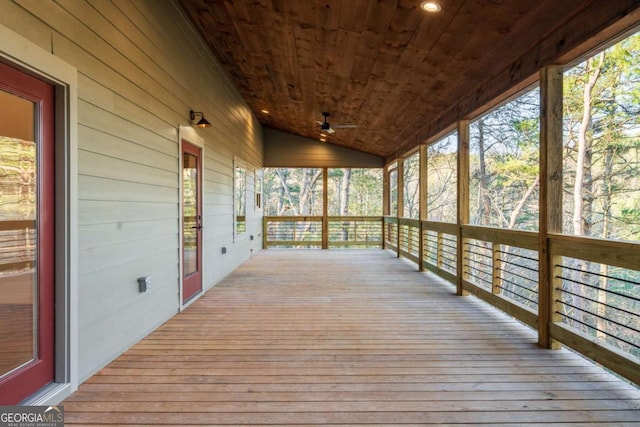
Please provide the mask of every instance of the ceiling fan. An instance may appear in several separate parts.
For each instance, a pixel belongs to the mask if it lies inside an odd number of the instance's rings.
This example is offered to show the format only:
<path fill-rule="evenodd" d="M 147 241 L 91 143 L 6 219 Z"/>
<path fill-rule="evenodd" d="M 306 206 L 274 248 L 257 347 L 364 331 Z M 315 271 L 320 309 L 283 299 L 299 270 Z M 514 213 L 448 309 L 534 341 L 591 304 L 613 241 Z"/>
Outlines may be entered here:
<path fill-rule="evenodd" d="M 316 123 L 320 125 L 320 131 L 330 134 L 336 133 L 334 129 L 349 128 L 356 128 L 356 124 L 342 124 L 332 125 L 326 120 L 330 116 L 330 112 L 321 112 L 324 117 L 324 121 L 316 121 Z"/>

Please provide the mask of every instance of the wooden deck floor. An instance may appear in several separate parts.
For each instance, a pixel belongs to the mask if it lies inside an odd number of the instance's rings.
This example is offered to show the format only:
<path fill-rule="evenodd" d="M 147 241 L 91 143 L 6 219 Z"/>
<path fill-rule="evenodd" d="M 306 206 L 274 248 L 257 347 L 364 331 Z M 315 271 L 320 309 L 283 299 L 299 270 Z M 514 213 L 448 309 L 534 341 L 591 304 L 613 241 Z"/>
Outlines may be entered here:
<path fill-rule="evenodd" d="M 186 310 L 162 326 L 84 384 L 64 403 L 66 425 L 423 425 L 563 425 L 584 426 L 607 425 L 640 425 L 640 391 L 565 350 L 555 351 L 538 349 L 534 332 L 471 297 L 455 297 L 453 287 L 431 276 L 416 272 L 412 266 L 383 250 L 353 251 L 293 251 L 271 250 L 260 252 Z"/>

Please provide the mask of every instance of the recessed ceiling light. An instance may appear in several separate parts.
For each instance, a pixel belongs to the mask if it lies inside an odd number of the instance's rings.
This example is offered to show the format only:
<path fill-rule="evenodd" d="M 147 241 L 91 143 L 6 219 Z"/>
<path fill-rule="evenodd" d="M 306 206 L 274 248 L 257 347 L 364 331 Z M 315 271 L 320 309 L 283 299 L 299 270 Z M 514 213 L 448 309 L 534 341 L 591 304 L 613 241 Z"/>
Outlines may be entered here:
<path fill-rule="evenodd" d="M 424 11 L 432 13 L 436 13 L 441 11 L 441 6 L 437 2 L 431 1 L 424 1 L 421 3 L 421 7 Z"/>
<path fill-rule="evenodd" d="M 326 138 L 325 137 L 321 137 L 319 140 L 322 142 L 326 142 Z"/>
<path fill-rule="evenodd" d="M 260 111 L 264 114 L 269 114 L 269 110 L 265 109 L 263 109 Z"/>

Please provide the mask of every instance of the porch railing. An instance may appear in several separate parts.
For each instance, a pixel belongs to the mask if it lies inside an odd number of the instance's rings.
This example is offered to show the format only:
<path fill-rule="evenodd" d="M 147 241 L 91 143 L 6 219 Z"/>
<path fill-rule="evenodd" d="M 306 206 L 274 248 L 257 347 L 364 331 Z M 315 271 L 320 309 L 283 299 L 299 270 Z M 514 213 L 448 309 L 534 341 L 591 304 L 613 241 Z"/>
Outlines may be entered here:
<path fill-rule="evenodd" d="M 294 248 L 381 248 L 383 243 L 383 237 L 382 216 L 330 216 L 325 219 L 321 216 L 288 216 L 284 217 L 267 216 L 263 217 L 263 248 L 273 247 Z"/>
<path fill-rule="evenodd" d="M 545 245 L 549 256 L 540 260 L 540 235 L 536 232 L 510 230 L 390 217 L 384 217 L 385 247 L 396 252 L 398 256 L 414 260 L 422 269 L 426 269 L 459 286 L 464 293 L 471 293 L 534 328 L 539 328 L 539 313 L 542 307 L 553 315 L 548 331 L 551 338 L 576 350 L 636 383 L 640 383 L 640 244 L 553 234 L 547 237 Z M 541 262 L 549 262 L 553 274 L 548 301 L 541 300 L 539 274 Z M 416 248 L 422 250 L 417 256 Z"/>
<path fill-rule="evenodd" d="M 33 219 L 32 220 L 0 221 L 0 274 L 6 272 L 17 272 L 33 268 L 35 261 L 36 240 L 35 227 L 36 223 Z"/>
<path fill-rule="evenodd" d="M 392 217 L 337 217 L 308 216 L 304 217 L 264 217 L 263 247 L 316 248 L 383 247 L 417 263 L 421 270 L 428 270 L 457 285 L 460 292 L 473 294 L 535 329 L 540 329 L 540 312 L 552 313 L 548 329 L 550 338 L 576 350 L 636 383 L 640 383 L 640 244 L 553 234 L 542 240 L 537 232 L 504 229 Z M 543 262 L 550 263 L 544 270 L 553 272 L 551 282 L 543 293 L 540 288 L 540 267 Z M 540 244 L 545 244 L 545 256 L 541 257 Z"/>

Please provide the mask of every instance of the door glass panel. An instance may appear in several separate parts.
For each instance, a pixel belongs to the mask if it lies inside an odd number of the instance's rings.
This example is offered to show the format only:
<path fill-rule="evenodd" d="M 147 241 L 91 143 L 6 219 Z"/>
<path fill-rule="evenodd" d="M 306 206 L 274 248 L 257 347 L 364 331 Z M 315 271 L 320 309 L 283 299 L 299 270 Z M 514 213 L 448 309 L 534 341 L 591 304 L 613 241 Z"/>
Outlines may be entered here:
<path fill-rule="evenodd" d="M 0 117 L 0 378 L 1 378 L 38 357 L 37 338 L 37 284 L 36 265 L 37 243 L 36 238 L 37 190 L 37 156 L 35 138 L 35 124 L 36 105 L 32 102 L 0 90 L 0 103 L 3 111 Z"/>
<path fill-rule="evenodd" d="M 199 221 L 197 217 L 198 199 L 197 201 L 198 189 L 198 161 L 197 156 L 187 153 L 183 153 L 183 255 L 184 259 L 183 272 L 184 277 L 191 275 L 199 270 L 198 265 L 197 247 L 198 243 L 197 238 L 197 229 Z"/>
<path fill-rule="evenodd" d="M 246 171 L 243 167 L 235 166 L 235 200 L 236 222 L 236 233 L 244 233 L 246 230 Z"/>

